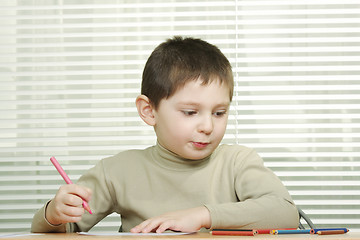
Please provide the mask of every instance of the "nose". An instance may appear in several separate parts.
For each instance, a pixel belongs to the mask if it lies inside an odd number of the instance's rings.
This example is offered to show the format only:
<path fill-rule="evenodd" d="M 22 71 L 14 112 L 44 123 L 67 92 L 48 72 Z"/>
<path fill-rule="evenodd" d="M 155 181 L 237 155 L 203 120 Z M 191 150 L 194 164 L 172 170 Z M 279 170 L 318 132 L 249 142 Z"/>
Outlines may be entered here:
<path fill-rule="evenodd" d="M 214 129 L 214 125 L 212 116 L 205 116 L 203 117 L 202 117 L 199 124 L 198 129 L 199 132 L 204 133 L 208 135 L 208 134 L 212 133 L 213 129 Z"/>

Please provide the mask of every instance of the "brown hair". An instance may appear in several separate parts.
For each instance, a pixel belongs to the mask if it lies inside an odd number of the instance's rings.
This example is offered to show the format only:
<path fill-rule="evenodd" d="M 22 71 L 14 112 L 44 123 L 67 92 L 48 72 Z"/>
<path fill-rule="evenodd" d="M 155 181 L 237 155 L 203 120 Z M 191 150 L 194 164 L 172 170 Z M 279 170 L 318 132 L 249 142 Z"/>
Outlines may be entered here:
<path fill-rule="evenodd" d="M 200 39 L 190 38 L 175 37 L 160 44 L 152 53 L 148 59 L 144 69 L 142 79 L 141 94 L 145 95 L 149 98 L 152 105 L 156 109 L 162 99 L 171 97 L 179 88 L 184 86 L 189 81 L 196 80 L 200 77 L 204 84 L 208 84 L 215 79 L 219 79 L 222 84 L 226 84 L 229 88 L 230 101 L 232 100 L 234 83 L 231 66 L 228 60 L 218 48 Z"/>

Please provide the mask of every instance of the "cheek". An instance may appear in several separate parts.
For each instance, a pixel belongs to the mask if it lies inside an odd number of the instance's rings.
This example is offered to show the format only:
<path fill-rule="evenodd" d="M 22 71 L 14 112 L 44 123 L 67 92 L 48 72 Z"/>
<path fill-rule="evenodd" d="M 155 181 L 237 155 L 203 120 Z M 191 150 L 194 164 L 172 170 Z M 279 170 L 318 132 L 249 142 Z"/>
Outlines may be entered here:
<path fill-rule="evenodd" d="M 227 125 L 227 119 L 223 119 L 225 120 L 222 120 L 216 123 L 217 128 L 216 129 L 216 133 L 220 135 L 223 135 L 225 133 Z"/>
<path fill-rule="evenodd" d="M 166 119 L 163 119 L 163 121 L 159 123 L 159 127 L 160 125 L 165 134 L 179 137 L 179 136 L 183 135 L 187 128 L 187 124 L 186 121 L 185 121 L 174 114 L 169 114 Z"/>
<path fill-rule="evenodd" d="M 177 136 L 180 137 L 189 135 L 190 131 L 191 133 L 191 129 L 192 129 L 190 124 L 187 123 L 189 122 L 179 119 L 173 119 L 172 125 L 173 127 L 173 129 Z"/>
<path fill-rule="evenodd" d="M 172 120 L 171 125 L 171 134 L 173 137 L 175 141 L 189 140 L 189 138 L 192 138 L 194 132 L 194 128 L 190 121 L 188 121 L 184 119 L 178 118 L 176 118 Z"/>

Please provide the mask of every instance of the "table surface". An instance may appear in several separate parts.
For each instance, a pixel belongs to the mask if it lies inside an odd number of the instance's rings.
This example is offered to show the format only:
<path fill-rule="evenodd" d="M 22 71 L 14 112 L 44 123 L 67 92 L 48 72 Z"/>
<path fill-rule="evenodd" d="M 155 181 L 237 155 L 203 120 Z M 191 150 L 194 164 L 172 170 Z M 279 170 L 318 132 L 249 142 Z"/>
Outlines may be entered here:
<path fill-rule="evenodd" d="M 145 240 L 172 240 L 176 239 L 185 240 L 200 240 L 215 239 L 220 240 L 224 239 L 228 240 L 232 239 L 251 240 L 266 240 L 270 239 L 289 240 L 299 239 L 320 240 L 340 240 L 344 239 L 355 240 L 360 240 L 360 232 L 349 232 L 345 234 L 327 235 L 305 234 L 289 234 L 279 235 L 261 234 L 254 236 L 214 236 L 209 233 L 197 233 L 185 235 L 169 236 L 164 235 L 162 236 L 120 236 L 102 236 L 86 235 L 82 235 L 75 233 L 49 233 L 36 235 L 32 235 L 28 234 L 16 236 L 7 237 L 1 236 L 6 234 L 0 234 L 0 240 L 5 239 L 9 240 L 18 239 L 27 240 L 25 239 L 34 240 L 53 240 L 61 239 L 88 240 L 115 240 L 113 239 L 130 240 L 138 239 Z"/>

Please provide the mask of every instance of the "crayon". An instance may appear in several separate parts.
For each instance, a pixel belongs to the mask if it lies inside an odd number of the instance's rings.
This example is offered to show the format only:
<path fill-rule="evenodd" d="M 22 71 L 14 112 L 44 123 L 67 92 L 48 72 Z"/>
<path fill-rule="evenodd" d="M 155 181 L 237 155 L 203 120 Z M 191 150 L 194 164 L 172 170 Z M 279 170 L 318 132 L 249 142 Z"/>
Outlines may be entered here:
<path fill-rule="evenodd" d="M 73 184 L 69 177 L 68 176 L 61 166 L 55 158 L 56 157 L 51 157 L 50 160 L 53 164 L 59 173 L 63 178 L 66 183 L 69 184 Z M 91 215 L 92 213 L 92 211 L 91 211 L 89 206 L 87 202 L 83 200 L 83 204 L 82 204 L 85 210 L 87 210 Z"/>

